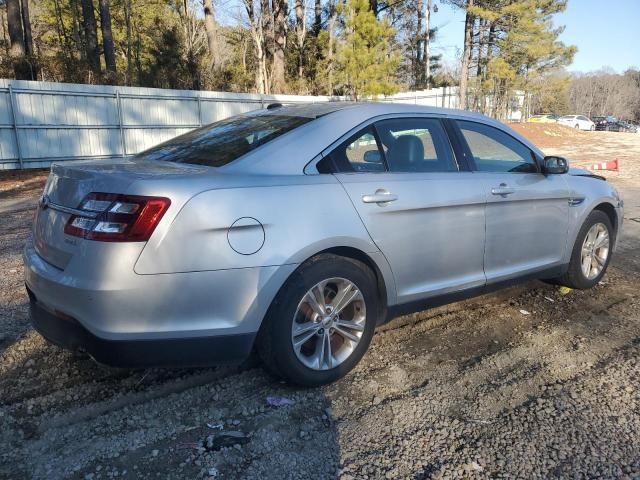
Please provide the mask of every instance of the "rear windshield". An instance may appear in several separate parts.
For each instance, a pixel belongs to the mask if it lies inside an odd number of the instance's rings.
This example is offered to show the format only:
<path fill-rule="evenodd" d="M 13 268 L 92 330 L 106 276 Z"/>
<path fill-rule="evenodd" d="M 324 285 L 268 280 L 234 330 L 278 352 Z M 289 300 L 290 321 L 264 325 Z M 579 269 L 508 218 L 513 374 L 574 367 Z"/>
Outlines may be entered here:
<path fill-rule="evenodd" d="M 266 143 L 312 120 L 312 118 L 268 114 L 270 115 L 242 115 L 229 118 L 197 129 L 156 146 L 137 155 L 138 157 L 150 160 L 156 160 L 203 165 L 215 167 L 223 166 Z"/>

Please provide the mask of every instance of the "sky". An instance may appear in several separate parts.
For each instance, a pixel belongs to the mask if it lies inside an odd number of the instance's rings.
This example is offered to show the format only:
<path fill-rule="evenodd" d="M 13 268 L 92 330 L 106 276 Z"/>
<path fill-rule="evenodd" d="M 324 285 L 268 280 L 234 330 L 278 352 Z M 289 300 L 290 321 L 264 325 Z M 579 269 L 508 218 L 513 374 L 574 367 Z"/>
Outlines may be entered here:
<path fill-rule="evenodd" d="M 565 30 L 561 36 L 562 42 L 578 46 L 578 52 L 568 70 L 585 72 L 597 70 L 609 66 L 620 73 L 632 66 L 640 68 L 640 0 L 569 0 L 567 10 L 555 16 L 554 21 L 556 26 L 565 25 Z M 461 50 L 464 32 L 464 13 L 459 9 L 446 5 L 437 0 L 438 12 L 432 15 L 432 25 L 439 27 L 438 35 L 434 47 L 435 53 L 442 53 L 445 61 L 453 62 Z"/>

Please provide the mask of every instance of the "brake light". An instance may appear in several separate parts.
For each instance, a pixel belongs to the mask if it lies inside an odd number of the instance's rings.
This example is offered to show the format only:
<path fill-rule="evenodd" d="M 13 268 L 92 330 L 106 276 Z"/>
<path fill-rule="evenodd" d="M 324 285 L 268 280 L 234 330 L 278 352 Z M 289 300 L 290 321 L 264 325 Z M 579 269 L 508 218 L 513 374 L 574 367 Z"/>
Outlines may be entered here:
<path fill-rule="evenodd" d="M 65 225 L 64 232 L 69 235 L 97 241 L 128 242 L 147 241 L 153 232 L 171 203 L 168 198 L 158 197 L 136 196 L 94 192 L 87 195 L 78 208 L 84 213 L 72 214 Z"/>

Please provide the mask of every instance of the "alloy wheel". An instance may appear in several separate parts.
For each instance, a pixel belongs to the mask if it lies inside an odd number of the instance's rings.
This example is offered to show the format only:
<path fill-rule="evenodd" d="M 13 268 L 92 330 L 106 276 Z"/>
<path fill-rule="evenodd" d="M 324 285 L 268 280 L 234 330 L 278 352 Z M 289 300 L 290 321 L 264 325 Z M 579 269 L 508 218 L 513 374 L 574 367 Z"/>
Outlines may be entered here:
<path fill-rule="evenodd" d="M 329 278 L 318 283 L 308 290 L 299 303 L 295 313 L 292 325 L 291 340 L 297 358 L 307 367 L 316 370 L 328 370 L 336 367 L 345 361 L 353 353 L 360 341 L 365 330 L 366 314 L 366 305 L 362 294 L 355 284 L 345 278 Z"/>
<path fill-rule="evenodd" d="M 589 230 L 583 242 L 581 253 L 581 266 L 583 275 L 589 280 L 596 278 L 602 271 L 608 259 L 610 248 L 610 241 L 608 229 L 603 223 L 595 223 Z"/>

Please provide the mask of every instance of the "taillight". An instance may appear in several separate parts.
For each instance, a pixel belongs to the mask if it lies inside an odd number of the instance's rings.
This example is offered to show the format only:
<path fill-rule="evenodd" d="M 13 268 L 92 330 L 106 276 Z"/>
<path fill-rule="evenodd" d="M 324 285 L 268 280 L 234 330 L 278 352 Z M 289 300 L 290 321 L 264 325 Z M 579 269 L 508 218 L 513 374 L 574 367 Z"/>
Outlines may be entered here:
<path fill-rule="evenodd" d="M 64 232 L 69 235 L 76 236 L 91 240 L 101 241 L 128 242 L 147 241 L 171 203 L 168 198 L 158 197 L 136 196 L 94 192 L 87 195 L 78 207 L 83 213 L 72 214 L 65 226 Z"/>

